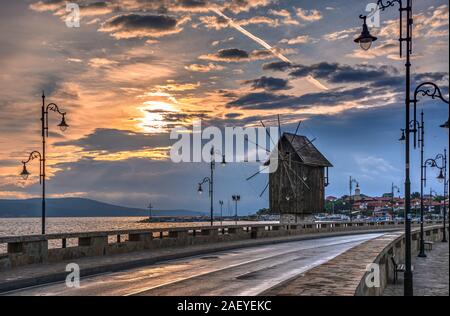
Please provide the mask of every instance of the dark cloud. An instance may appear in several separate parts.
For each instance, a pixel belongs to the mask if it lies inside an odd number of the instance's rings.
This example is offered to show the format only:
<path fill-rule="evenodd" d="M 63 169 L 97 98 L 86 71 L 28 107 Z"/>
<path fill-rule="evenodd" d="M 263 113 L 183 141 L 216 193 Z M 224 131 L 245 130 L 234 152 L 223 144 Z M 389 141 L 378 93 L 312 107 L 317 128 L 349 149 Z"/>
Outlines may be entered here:
<path fill-rule="evenodd" d="M 352 66 L 338 63 L 333 63 L 323 62 L 311 65 L 291 64 L 284 62 L 274 62 L 263 65 L 263 70 L 282 71 L 290 70 L 290 76 L 295 78 L 311 76 L 317 79 L 326 81 L 330 83 L 339 84 L 349 84 L 356 83 L 367 84 L 374 88 L 385 87 L 392 90 L 401 87 L 404 83 L 404 75 L 398 71 L 398 69 L 392 66 L 378 66 L 366 64 L 361 64 Z M 416 83 L 427 81 L 441 82 L 448 81 L 448 73 L 442 72 L 436 72 L 432 73 L 421 73 L 412 75 L 412 81 Z"/>
<path fill-rule="evenodd" d="M 242 116 L 242 114 L 240 113 L 229 113 L 225 114 L 225 117 L 229 119 L 234 119 Z"/>
<path fill-rule="evenodd" d="M 292 89 L 290 88 L 288 80 L 283 79 L 279 78 L 269 77 L 264 76 L 262 77 L 257 79 L 251 80 L 246 81 L 245 84 L 251 84 L 251 86 L 255 89 L 263 89 L 268 91 L 272 91 L 285 90 Z"/>
<path fill-rule="evenodd" d="M 145 29 L 162 30 L 173 29 L 176 25 L 178 21 L 174 18 L 169 16 L 163 15 L 144 15 L 131 14 L 125 15 L 117 16 L 113 18 L 106 23 L 106 26 L 115 27 L 122 27 L 130 30 L 139 29 Z"/>
<path fill-rule="evenodd" d="M 333 63 L 321 62 L 323 63 L 314 64 L 310 66 L 300 65 L 295 65 L 295 70 L 290 73 L 291 76 L 296 77 L 305 77 L 310 75 L 317 79 L 324 79 L 332 83 L 343 83 L 366 82 L 372 82 L 391 77 L 398 74 L 398 72 L 396 68 L 389 66 L 384 66 L 378 67 L 370 65 L 358 65 L 354 66 L 344 65 L 337 63 Z"/>
<path fill-rule="evenodd" d="M 311 76 L 317 79 L 336 84 L 358 84 L 358 87 L 346 88 L 338 88 L 320 92 L 306 94 L 299 97 L 268 92 L 278 90 L 268 88 L 270 80 L 265 77 L 246 83 L 252 83 L 254 88 L 266 88 L 266 92 L 260 93 L 251 93 L 238 97 L 226 105 L 229 107 L 236 107 L 250 109 L 263 109 L 268 110 L 272 109 L 310 107 L 318 105 L 333 106 L 348 102 L 357 102 L 362 105 L 372 105 L 375 101 L 382 102 L 390 102 L 388 95 L 403 93 L 405 77 L 394 66 L 379 66 L 363 64 L 353 66 L 336 63 L 323 62 L 311 65 L 290 64 L 282 62 L 264 64 L 263 69 L 282 71 L 290 70 L 290 76 L 294 78 Z M 423 73 L 412 75 L 412 82 L 416 84 L 426 81 L 448 82 L 448 73 L 436 72 L 434 73 Z M 289 82 L 284 83 L 278 82 L 281 86 Z M 448 89 L 443 92 L 447 93 Z"/>
<path fill-rule="evenodd" d="M 149 14 L 145 15 L 135 14 L 128 14 L 124 15 L 119 15 L 111 18 L 104 22 L 99 30 L 103 32 L 109 32 L 117 39 L 125 38 L 144 37 L 160 37 L 180 32 L 183 30 L 180 26 L 188 20 L 187 18 L 180 18 L 180 19 L 164 14 Z"/>
<path fill-rule="evenodd" d="M 238 48 L 229 48 L 227 49 L 220 49 L 217 53 L 205 55 L 200 56 L 199 58 L 205 60 L 227 62 L 240 62 L 254 60 L 259 60 L 266 59 L 275 57 L 270 51 L 266 50 L 255 50 L 251 52 L 246 51 Z"/>
<path fill-rule="evenodd" d="M 160 134 L 149 134 L 132 132 L 132 131 L 112 129 L 101 128 L 94 131 L 94 132 L 77 140 L 74 140 L 56 143 L 55 146 L 78 146 L 82 148 L 86 151 L 105 151 L 111 153 L 123 151 L 142 150 L 142 149 L 169 146 L 171 142 L 168 134 L 164 133 Z"/>
<path fill-rule="evenodd" d="M 306 108 L 317 105 L 322 105 L 333 106 L 341 104 L 343 102 L 356 101 L 367 96 L 368 92 L 367 87 L 357 87 L 359 88 L 347 89 L 337 89 L 316 93 L 312 93 L 301 96 L 284 95 L 266 92 L 258 93 L 249 93 L 227 104 L 227 107 L 235 107 L 249 109 L 254 109 L 267 110 L 287 108 L 293 109 Z"/>
<path fill-rule="evenodd" d="M 275 62 L 267 63 L 263 65 L 263 70 L 281 71 L 285 71 L 288 69 L 292 68 L 292 64 L 287 62 L 279 61 L 281 62 Z"/>
<path fill-rule="evenodd" d="M 223 49 L 218 51 L 215 55 L 216 56 L 218 60 L 237 60 L 247 59 L 249 58 L 249 54 L 247 51 L 235 48 L 232 48 L 228 49 Z"/>
<path fill-rule="evenodd" d="M 209 3 L 205 0 L 178 0 L 177 3 L 181 6 L 185 8 L 192 8 L 190 9 L 202 8 L 206 7 L 208 4 Z"/>

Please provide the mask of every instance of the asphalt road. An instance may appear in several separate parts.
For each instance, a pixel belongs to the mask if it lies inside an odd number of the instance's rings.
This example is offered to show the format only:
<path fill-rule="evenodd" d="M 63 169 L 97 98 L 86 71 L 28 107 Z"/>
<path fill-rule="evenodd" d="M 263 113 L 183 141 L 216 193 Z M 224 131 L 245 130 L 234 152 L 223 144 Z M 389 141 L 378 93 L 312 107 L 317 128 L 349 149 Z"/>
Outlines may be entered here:
<path fill-rule="evenodd" d="M 239 249 L 213 253 L 206 255 L 167 261 L 144 267 L 113 273 L 97 275 L 81 279 L 80 288 L 69 288 L 63 283 L 57 283 L 29 288 L 6 293 L 6 295 L 27 296 L 53 295 L 74 296 L 115 296 L 144 295 L 148 296 L 159 295 L 203 296 L 208 295 L 233 296 L 254 296 L 282 282 L 300 274 L 335 257 L 349 249 L 365 241 L 383 235 L 379 233 L 307 240 Z"/>

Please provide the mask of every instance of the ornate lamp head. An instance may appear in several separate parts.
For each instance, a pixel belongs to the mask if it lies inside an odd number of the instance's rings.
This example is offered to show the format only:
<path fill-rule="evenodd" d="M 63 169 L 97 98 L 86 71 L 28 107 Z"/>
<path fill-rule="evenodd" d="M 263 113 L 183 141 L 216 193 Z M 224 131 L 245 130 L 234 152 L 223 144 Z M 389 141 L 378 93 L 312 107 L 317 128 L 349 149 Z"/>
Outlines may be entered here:
<path fill-rule="evenodd" d="M 363 19 L 363 29 L 359 37 L 354 40 L 354 42 L 359 44 L 362 49 L 366 51 L 370 49 L 372 45 L 373 42 L 377 40 L 377 37 L 371 35 L 368 28 L 367 23 L 366 24 L 367 17 L 363 16 L 360 16 L 361 19 Z"/>
<path fill-rule="evenodd" d="M 59 125 L 58 123 L 58 126 L 62 132 L 66 131 L 69 126 L 66 122 L 65 119 L 65 114 L 62 115 L 62 119 L 60 123 Z"/>
<path fill-rule="evenodd" d="M 437 180 L 441 183 L 443 183 L 445 179 L 445 177 L 443 173 L 443 170 L 441 169 L 439 174 L 437 178 Z"/>
<path fill-rule="evenodd" d="M 26 163 L 23 163 L 23 169 L 20 175 L 23 179 L 23 180 L 27 180 L 30 175 L 30 174 L 27 169 L 26 167 Z"/>

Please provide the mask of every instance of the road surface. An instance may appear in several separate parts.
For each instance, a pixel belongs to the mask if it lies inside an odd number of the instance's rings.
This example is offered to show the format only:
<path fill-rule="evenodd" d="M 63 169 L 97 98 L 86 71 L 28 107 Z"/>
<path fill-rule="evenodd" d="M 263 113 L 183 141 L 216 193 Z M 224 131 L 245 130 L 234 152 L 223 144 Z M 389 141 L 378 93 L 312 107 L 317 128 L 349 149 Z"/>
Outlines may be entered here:
<path fill-rule="evenodd" d="M 118 296 L 141 295 L 149 296 L 160 295 L 201 296 L 207 295 L 228 296 L 254 296 L 282 282 L 298 275 L 339 255 L 349 249 L 365 241 L 383 235 L 378 233 L 307 240 L 232 250 L 213 253 L 206 255 L 167 261 L 144 267 L 113 273 L 103 274 L 80 279 L 80 288 L 68 288 L 63 282 L 28 288 L 7 293 L 4 295 L 27 296 L 43 295 L 50 296 L 58 295 L 69 296 Z"/>

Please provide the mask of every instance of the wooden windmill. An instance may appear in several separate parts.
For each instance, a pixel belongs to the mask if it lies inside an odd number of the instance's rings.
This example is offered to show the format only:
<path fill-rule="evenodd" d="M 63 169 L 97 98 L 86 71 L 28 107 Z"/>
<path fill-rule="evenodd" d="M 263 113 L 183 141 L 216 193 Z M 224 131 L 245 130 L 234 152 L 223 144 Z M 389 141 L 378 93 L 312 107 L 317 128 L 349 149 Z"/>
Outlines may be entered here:
<path fill-rule="evenodd" d="M 310 140 L 305 136 L 297 135 L 301 122 L 297 126 L 295 133 L 283 133 L 281 130 L 281 125 L 278 117 L 279 132 L 281 136 L 275 145 L 274 149 L 270 154 L 270 158 L 264 165 L 268 167 L 275 157 L 279 165 L 274 172 L 269 173 L 269 180 L 260 196 L 269 188 L 269 202 L 271 211 L 280 214 L 282 223 L 295 223 L 307 220 L 311 218 L 313 214 L 324 212 L 325 194 L 325 188 L 329 183 L 328 168 L 333 166 L 318 150 L 313 144 L 316 139 Z M 251 180 L 262 172 L 259 171 L 246 180 Z M 265 127 L 264 123 L 260 123 Z"/>

